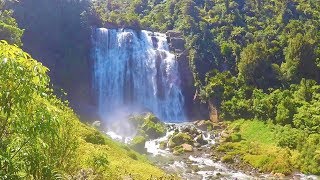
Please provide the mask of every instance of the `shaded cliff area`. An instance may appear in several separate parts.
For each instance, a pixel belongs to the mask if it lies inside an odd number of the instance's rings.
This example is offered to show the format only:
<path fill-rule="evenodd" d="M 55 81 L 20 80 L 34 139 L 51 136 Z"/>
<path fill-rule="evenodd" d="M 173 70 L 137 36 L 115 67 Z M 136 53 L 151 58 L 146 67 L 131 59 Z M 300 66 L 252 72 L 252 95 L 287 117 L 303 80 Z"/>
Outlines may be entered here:
<path fill-rule="evenodd" d="M 98 119 L 96 94 L 93 90 L 92 73 L 93 68 L 92 51 L 92 33 L 96 27 L 115 28 L 122 28 L 111 23 L 102 23 L 103 20 L 97 15 L 90 2 L 86 1 L 61 1 L 58 3 L 46 0 L 45 1 L 27 0 L 13 5 L 14 15 L 20 27 L 25 30 L 22 38 L 23 44 L 23 48 L 50 69 L 51 83 L 57 95 L 70 101 L 70 104 L 81 118 L 87 120 L 93 120 Z M 194 78 L 190 67 L 189 54 L 185 44 L 184 35 L 177 31 L 168 31 L 167 35 L 170 46 L 170 50 L 174 53 L 179 64 L 179 71 L 182 78 L 183 94 L 185 97 L 185 108 L 187 113 L 188 119 L 197 119 L 206 117 L 206 111 L 199 113 L 199 109 L 193 108 L 198 106 L 199 102 L 194 101 L 195 88 L 194 87 Z M 121 26 L 124 27 L 130 27 L 138 31 L 142 27 L 138 26 Z M 202 109 L 206 109 L 205 105 Z"/>

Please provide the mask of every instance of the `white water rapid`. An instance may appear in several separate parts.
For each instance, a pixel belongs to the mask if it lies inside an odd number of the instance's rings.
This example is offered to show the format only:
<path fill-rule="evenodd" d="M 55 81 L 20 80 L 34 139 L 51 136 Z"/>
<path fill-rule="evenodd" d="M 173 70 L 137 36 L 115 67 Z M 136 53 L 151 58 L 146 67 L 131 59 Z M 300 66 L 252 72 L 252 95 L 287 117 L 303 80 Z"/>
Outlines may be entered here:
<path fill-rule="evenodd" d="M 136 31 L 125 29 L 118 30 L 114 29 L 97 28 L 93 34 L 94 75 L 93 79 L 94 87 L 98 96 L 99 113 L 102 119 L 108 120 L 123 114 L 127 115 L 131 113 L 145 111 L 150 111 L 162 120 L 169 122 L 182 122 L 186 120 L 184 109 L 184 99 L 180 87 L 180 79 L 178 69 L 178 65 L 174 54 L 170 53 L 166 35 L 159 33 L 155 33 L 148 31 Z"/>

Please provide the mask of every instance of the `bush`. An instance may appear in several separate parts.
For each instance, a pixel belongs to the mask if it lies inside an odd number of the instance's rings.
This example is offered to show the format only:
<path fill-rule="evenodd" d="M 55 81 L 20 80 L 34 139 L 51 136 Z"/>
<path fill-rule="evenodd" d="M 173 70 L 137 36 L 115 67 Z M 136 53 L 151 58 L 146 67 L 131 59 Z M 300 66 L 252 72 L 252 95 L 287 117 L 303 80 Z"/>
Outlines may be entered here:
<path fill-rule="evenodd" d="M 303 130 L 307 130 L 310 133 L 319 133 L 320 131 L 320 102 L 316 100 L 310 103 L 306 103 L 301 107 L 298 109 L 297 114 L 294 115 L 293 122 L 295 126 Z"/>
<path fill-rule="evenodd" d="M 234 133 L 232 134 L 231 135 L 227 137 L 226 141 L 229 142 L 240 142 L 242 140 L 241 135 L 242 134 Z"/>
<path fill-rule="evenodd" d="M 136 153 L 131 151 L 129 151 L 128 154 L 129 157 L 135 160 L 138 160 L 138 157 Z"/>
<path fill-rule="evenodd" d="M 91 159 L 90 160 L 91 167 L 93 167 L 95 171 L 100 172 L 104 171 L 107 167 L 107 166 L 109 163 L 108 159 L 106 154 L 102 153 L 96 153 L 98 154 L 93 154 Z"/>
<path fill-rule="evenodd" d="M 276 129 L 278 142 L 278 146 L 283 147 L 287 147 L 291 149 L 297 149 L 298 146 L 303 143 L 305 138 L 306 134 L 299 130 L 291 127 L 287 125 L 287 126 L 282 127 L 280 126 Z"/>
<path fill-rule="evenodd" d="M 106 142 L 105 143 L 105 138 L 100 132 L 96 131 L 92 132 L 91 133 L 86 135 L 84 139 L 85 141 L 89 143 L 96 144 L 104 145 Z"/>

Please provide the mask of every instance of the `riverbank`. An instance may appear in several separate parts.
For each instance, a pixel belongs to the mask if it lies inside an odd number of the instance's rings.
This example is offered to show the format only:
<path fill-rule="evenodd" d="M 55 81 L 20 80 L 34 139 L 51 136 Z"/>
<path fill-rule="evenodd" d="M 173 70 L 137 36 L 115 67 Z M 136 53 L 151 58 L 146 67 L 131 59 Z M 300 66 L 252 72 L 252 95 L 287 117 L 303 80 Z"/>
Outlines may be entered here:
<path fill-rule="evenodd" d="M 293 133 L 288 135 L 288 133 L 295 131 L 295 133 L 299 133 L 296 129 L 281 126 L 256 120 L 239 120 L 231 122 L 225 122 L 226 127 L 220 131 L 220 140 L 211 148 L 215 159 L 218 159 L 227 164 L 228 168 L 237 169 L 254 174 L 263 172 L 264 173 L 268 173 L 273 176 L 279 178 L 305 178 L 318 179 L 318 177 L 313 175 L 309 176 L 304 175 L 298 172 L 308 174 L 311 172 L 303 171 L 305 166 L 308 164 L 301 164 L 302 152 L 296 149 L 290 148 L 284 145 L 291 143 L 291 148 L 296 137 Z"/>

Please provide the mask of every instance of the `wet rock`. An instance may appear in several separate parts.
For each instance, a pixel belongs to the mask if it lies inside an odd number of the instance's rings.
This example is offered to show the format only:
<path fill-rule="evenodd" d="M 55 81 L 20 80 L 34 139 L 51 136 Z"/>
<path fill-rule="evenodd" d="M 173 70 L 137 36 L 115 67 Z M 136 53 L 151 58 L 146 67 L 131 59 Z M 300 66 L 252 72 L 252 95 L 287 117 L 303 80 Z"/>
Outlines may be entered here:
<path fill-rule="evenodd" d="M 171 37 L 170 42 L 171 47 L 175 49 L 175 51 L 177 51 L 182 52 L 185 48 L 185 40 L 182 38 L 172 38 Z"/>
<path fill-rule="evenodd" d="M 201 170 L 200 169 L 197 165 L 191 165 L 191 168 L 193 172 L 197 172 Z"/>
<path fill-rule="evenodd" d="M 200 135 L 198 135 L 195 139 L 196 142 L 202 145 L 204 145 L 208 144 L 208 141 L 203 139 L 203 137 L 201 133 Z"/>
<path fill-rule="evenodd" d="M 195 144 L 194 142 L 194 147 L 198 147 L 196 148 L 201 147 L 201 144 L 197 142 Z"/>
<path fill-rule="evenodd" d="M 173 148 L 173 155 L 180 155 L 184 153 L 184 150 L 182 146 L 180 145 L 181 146 L 177 146 Z"/>
<path fill-rule="evenodd" d="M 170 138 L 168 145 L 171 148 L 175 148 L 173 147 L 178 146 L 184 144 L 184 143 L 191 144 L 193 143 L 193 139 L 192 138 L 189 134 L 180 132 L 180 133 L 177 134 Z"/>
<path fill-rule="evenodd" d="M 130 145 L 131 148 L 140 153 L 146 153 L 145 145 L 146 141 L 145 137 L 141 136 L 136 136 L 132 141 Z"/>
<path fill-rule="evenodd" d="M 182 149 L 183 147 L 184 152 L 193 152 L 193 146 L 189 144 L 182 144 Z"/>
<path fill-rule="evenodd" d="M 193 170 L 190 169 L 186 170 L 186 173 L 192 173 L 192 171 Z"/>
<path fill-rule="evenodd" d="M 280 178 L 285 178 L 285 175 L 281 173 L 275 173 L 274 176 Z"/>
<path fill-rule="evenodd" d="M 195 126 L 203 131 L 208 131 L 212 130 L 212 125 L 210 121 L 208 120 L 200 120 L 195 122 Z"/>
<path fill-rule="evenodd" d="M 172 30 L 170 30 L 166 32 L 166 35 L 171 38 L 172 37 L 181 37 L 182 35 L 182 33 L 178 31 Z"/>

